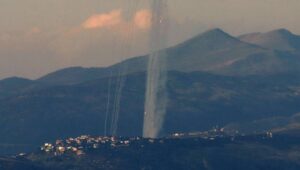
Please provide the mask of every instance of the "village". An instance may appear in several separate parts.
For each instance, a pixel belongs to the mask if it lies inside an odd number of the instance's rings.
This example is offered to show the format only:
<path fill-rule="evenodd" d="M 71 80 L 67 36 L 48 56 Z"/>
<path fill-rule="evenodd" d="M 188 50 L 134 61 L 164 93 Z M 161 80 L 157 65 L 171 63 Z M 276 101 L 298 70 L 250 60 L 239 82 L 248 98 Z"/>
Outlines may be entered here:
<path fill-rule="evenodd" d="M 175 133 L 163 139 L 156 139 L 137 137 L 126 138 L 111 136 L 105 136 L 93 137 L 89 135 L 84 135 L 74 138 L 68 138 L 64 140 L 56 140 L 54 144 L 50 143 L 45 143 L 40 147 L 40 151 L 51 154 L 54 154 L 54 156 L 58 156 L 66 154 L 74 154 L 78 156 L 85 154 L 85 151 L 90 150 L 102 148 L 102 149 L 107 148 L 113 148 L 126 147 L 132 144 L 142 144 L 164 143 L 164 139 L 184 138 L 195 137 L 199 137 L 205 140 L 210 139 L 208 140 L 213 140 L 216 138 L 226 136 L 220 129 L 215 128 L 209 131 L 193 133 Z"/>
<path fill-rule="evenodd" d="M 136 141 L 141 139 L 139 137 L 133 138 L 128 138 L 126 139 L 114 137 L 92 137 L 88 135 L 84 135 L 74 138 L 69 138 L 65 140 L 56 140 L 55 144 L 47 143 L 40 147 L 40 150 L 46 153 L 53 154 L 57 156 L 65 154 L 74 154 L 78 156 L 86 154 L 85 153 L 85 151 L 94 149 L 98 149 L 99 147 L 106 148 L 119 147 L 123 147 L 128 146 L 131 142 Z"/>
<path fill-rule="evenodd" d="M 84 155 L 86 151 L 101 149 L 110 149 L 123 147 L 127 147 L 131 145 L 135 145 L 140 147 L 144 147 L 144 145 L 151 144 L 162 144 L 169 139 L 174 139 L 195 138 L 200 139 L 206 141 L 213 141 L 217 139 L 226 138 L 230 138 L 231 142 L 236 139 L 234 138 L 246 136 L 244 134 L 240 134 L 238 131 L 234 132 L 234 135 L 229 135 L 225 133 L 223 128 L 217 128 L 217 127 L 207 131 L 202 132 L 186 133 L 175 133 L 165 138 L 157 139 L 146 138 L 138 137 L 133 137 L 129 138 L 110 136 L 105 136 L 93 137 L 88 135 L 84 135 L 74 138 L 68 138 L 64 140 L 56 140 L 54 144 L 50 143 L 45 143 L 40 147 L 40 151 L 48 154 L 52 154 L 55 156 L 60 156 L 66 154 L 71 154 L 79 156 Z M 261 139 L 268 138 L 272 138 L 273 136 L 272 132 L 266 132 L 265 134 L 261 134 Z"/>

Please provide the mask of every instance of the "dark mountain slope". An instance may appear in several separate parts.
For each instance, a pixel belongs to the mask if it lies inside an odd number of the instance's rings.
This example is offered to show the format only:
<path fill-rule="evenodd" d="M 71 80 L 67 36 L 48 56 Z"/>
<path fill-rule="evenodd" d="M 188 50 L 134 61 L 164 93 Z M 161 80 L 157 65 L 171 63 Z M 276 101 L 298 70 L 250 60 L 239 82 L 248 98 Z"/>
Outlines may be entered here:
<path fill-rule="evenodd" d="M 176 132 L 185 132 L 198 131 L 210 129 L 217 125 L 221 127 L 232 124 L 251 122 L 268 118 L 277 117 L 289 117 L 296 113 L 300 113 L 300 79 L 297 74 L 266 76 L 233 77 L 213 75 L 199 72 L 187 73 L 169 72 L 168 89 L 169 98 L 168 105 L 167 114 L 164 126 L 164 134 Z M 104 131 L 104 125 L 108 91 L 108 79 L 106 78 L 75 85 L 63 86 L 56 86 L 20 94 L 0 101 L 0 143 L 24 145 L 39 144 L 46 141 L 53 140 L 70 136 L 77 136 L 82 134 L 103 135 Z M 143 122 L 144 104 L 145 79 L 144 74 L 139 73 L 128 76 L 121 99 L 121 107 L 118 132 L 119 135 L 130 136 L 141 135 Z M 274 126 L 270 127 L 262 127 L 259 131 L 274 128 Z M 115 79 L 112 79 L 112 87 L 114 92 L 115 83 Z"/>
<path fill-rule="evenodd" d="M 14 95 L 27 90 L 32 89 L 36 87 L 37 87 L 38 83 L 33 81 L 33 80 L 26 79 L 22 78 L 15 77 L 11 77 L 6 79 L 0 80 L 0 98 L 4 98 L 8 96 Z"/>
<path fill-rule="evenodd" d="M 0 157 L 0 169 L 3 170 L 38 170 L 45 169 L 34 165 L 34 163 L 30 161 L 26 160 L 19 160 L 14 158 L 6 157 Z"/>
<path fill-rule="evenodd" d="M 71 84 L 75 84 L 80 83 L 86 81 L 97 79 L 100 77 L 104 76 L 107 72 L 105 69 L 106 68 L 91 68 L 75 67 L 72 67 L 68 68 L 62 69 L 46 75 L 38 79 L 37 81 L 52 84 L 64 84 L 66 85 Z"/>

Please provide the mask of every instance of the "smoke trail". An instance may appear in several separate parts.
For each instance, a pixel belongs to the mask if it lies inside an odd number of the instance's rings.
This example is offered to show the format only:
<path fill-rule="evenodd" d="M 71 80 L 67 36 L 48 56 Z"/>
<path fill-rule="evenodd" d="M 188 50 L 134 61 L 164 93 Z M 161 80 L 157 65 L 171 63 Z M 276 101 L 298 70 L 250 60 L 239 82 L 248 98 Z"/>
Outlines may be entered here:
<path fill-rule="evenodd" d="M 108 94 L 107 99 L 106 110 L 105 114 L 104 129 L 104 136 L 107 136 L 107 128 L 108 116 L 110 108 L 110 105 L 111 91 L 112 75 L 112 71 L 111 71 L 108 83 Z"/>
<path fill-rule="evenodd" d="M 150 45 L 151 53 L 149 57 L 148 66 L 147 85 L 145 107 L 144 123 L 143 136 L 146 137 L 155 138 L 160 135 L 166 112 L 167 97 L 166 88 L 166 81 L 167 77 L 166 68 L 166 61 L 165 52 L 158 49 L 162 49 L 166 48 L 166 38 L 167 21 L 167 0 L 152 0 L 152 27 L 150 35 Z"/>
<path fill-rule="evenodd" d="M 122 74 L 126 73 L 128 65 L 125 62 L 118 70 L 118 74 L 116 82 L 116 86 L 114 99 L 114 103 L 112 113 L 111 123 L 110 132 L 111 135 L 116 136 L 117 134 L 119 117 L 121 104 L 122 92 L 125 85 L 126 79 L 127 79 L 126 74 L 124 75 Z M 125 51 L 123 52 L 126 56 L 131 53 L 130 52 L 132 47 L 134 31 L 135 31 L 134 23 L 130 23 L 129 31 L 128 31 L 126 36 L 125 36 L 123 44 L 124 44 L 123 48 L 121 48 Z M 131 12 L 136 11 L 136 10 L 140 2 L 139 0 L 130 0 L 128 4 L 129 4 L 128 10 L 124 13 L 128 13 L 130 15 L 134 14 Z M 122 62 L 124 59 L 123 57 Z"/>

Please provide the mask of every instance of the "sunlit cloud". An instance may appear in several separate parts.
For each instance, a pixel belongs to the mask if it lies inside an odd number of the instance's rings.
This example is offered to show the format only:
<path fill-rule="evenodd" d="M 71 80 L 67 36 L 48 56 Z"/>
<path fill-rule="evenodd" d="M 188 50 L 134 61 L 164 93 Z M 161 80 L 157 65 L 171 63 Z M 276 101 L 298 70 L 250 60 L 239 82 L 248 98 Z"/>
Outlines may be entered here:
<path fill-rule="evenodd" d="M 125 20 L 121 10 L 117 9 L 116 9 L 107 13 L 95 14 L 89 17 L 87 20 L 82 23 L 82 28 L 87 29 L 93 29 L 114 28 L 118 28 L 123 30 L 121 31 L 127 30 L 129 30 L 125 28 L 128 28 L 132 26 L 136 27 L 136 29 L 148 29 L 151 25 L 151 17 L 152 15 L 150 11 L 146 9 L 142 9 L 136 12 L 131 20 Z"/>
<path fill-rule="evenodd" d="M 121 10 L 114 10 L 108 13 L 100 14 L 96 14 L 91 16 L 82 24 L 83 28 L 87 29 L 104 28 L 115 26 L 121 24 L 123 19 L 122 18 L 122 14 Z"/>
<path fill-rule="evenodd" d="M 138 28 L 143 29 L 147 29 L 151 27 L 151 21 L 152 15 L 151 11 L 150 11 L 146 9 L 142 9 L 144 10 L 137 11 L 134 17 L 134 23 Z"/>
<path fill-rule="evenodd" d="M 43 32 L 42 31 L 39 27 L 32 27 L 32 28 L 28 30 L 25 34 L 26 37 L 28 38 L 39 34 Z"/>
<path fill-rule="evenodd" d="M 30 31 L 30 33 L 34 34 L 41 33 L 41 29 L 38 27 L 33 27 Z"/>

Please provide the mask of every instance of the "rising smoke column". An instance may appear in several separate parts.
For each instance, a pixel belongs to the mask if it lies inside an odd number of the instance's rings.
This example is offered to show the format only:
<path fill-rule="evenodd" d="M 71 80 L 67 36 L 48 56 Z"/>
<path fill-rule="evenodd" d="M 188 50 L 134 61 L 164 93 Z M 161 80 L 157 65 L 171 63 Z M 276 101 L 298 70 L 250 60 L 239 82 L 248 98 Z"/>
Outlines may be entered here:
<path fill-rule="evenodd" d="M 164 51 L 158 49 L 166 49 L 167 31 L 166 33 L 168 23 L 167 10 L 167 0 L 151 0 L 152 10 L 152 26 L 150 34 L 150 47 L 151 51 L 148 62 L 147 83 L 144 120 L 143 136 L 150 138 L 155 138 L 159 136 L 163 125 L 166 112 L 167 99 L 166 84 L 167 75 L 166 70 L 166 55 Z"/>

